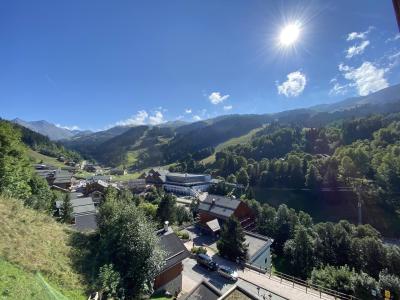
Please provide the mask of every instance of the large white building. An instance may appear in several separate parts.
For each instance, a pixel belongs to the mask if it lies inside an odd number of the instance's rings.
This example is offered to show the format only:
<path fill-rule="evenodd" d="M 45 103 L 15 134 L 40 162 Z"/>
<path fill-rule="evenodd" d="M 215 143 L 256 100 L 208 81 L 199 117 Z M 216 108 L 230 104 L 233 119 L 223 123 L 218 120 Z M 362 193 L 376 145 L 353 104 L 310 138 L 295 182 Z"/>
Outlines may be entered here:
<path fill-rule="evenodd" d="M 199 174 L 177 173 L 169 173 L 165 175 L 165 182 L 163 185 L 165 191 L 173 193 L 182 195 L 195 196 L 200 192 L 204 192 L 208 190 L 212 182 L 211 175 L 205 174 Z"/>

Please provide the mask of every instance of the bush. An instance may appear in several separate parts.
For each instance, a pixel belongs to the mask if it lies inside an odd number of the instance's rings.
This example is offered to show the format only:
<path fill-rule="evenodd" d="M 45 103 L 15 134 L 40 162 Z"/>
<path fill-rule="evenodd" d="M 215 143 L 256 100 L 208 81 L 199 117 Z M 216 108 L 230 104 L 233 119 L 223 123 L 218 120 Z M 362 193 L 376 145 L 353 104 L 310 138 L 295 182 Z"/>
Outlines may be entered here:
<path fill-rule="evenodd" d="M 176 233 L 179 238 L 184 240 L 188 240 L 190 238 L 188 233 L 183 231 L 180 231 Z"/>
<path fill-rule="evenodd" d="M 191 250 L 192 253 L 195 254 L 207 254 L 207 252 L 206 248 L 202 247 L 193 247 Z"/>

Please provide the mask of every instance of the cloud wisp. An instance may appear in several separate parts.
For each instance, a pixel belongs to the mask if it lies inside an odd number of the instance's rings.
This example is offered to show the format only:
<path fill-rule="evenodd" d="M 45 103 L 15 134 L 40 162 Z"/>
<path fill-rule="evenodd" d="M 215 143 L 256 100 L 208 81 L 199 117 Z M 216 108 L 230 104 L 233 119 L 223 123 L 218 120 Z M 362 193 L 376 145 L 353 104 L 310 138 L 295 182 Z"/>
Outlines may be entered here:
<path fill-rule="evenodd" d="M 140 110 L 134 115 L 127 119 L 119 121 L 114 124 L 117 126 L 128 126 L 151 125 L 158 125 L 163 123 L 166 122 L 163 115 L 161 111 L 155 111 L 153 115 L 150 115 L 147 111 L 143 110 Z"/>
<path fill-rule="evenodd" d="M 346 58 L 350 59 L 351 58 L 354 56 L 362 54 L 366 48 L 370 43 L 370 41 L 368 40 L 364 40 L 366 41 L 362 41 L 359 45 L 354 45 L 350 47 L 346 50 Z"/>
<path fill-rule="evenodd" d="M 221 103 L 228 99 L 231 96 L 229 95 L 221 95 L 221 93 L 219 92 L 212 92 L 208 97 L 208 98 L 212 104 L 216 105 Z"/>
<path fill-rule="evenodd" d="M 294 71 L 296 72 L 289 73 L 287 76 L 287 80 L 278 86 L 277 84 L 278 94 L 282 94 L 286 96 L 287 97 L 295 97 L 299 96 L 304 90 L 307 82 L 306 75 L 299 71 Z"/>
<path fill-rule="evenodd" d="M 232 110 L 233 106 L 231 105 L 227 105 L 223 107 L 223 110 L 226 111 Z"/>
<path fill-rule="evenodd" d="M 64 126 L 59 124 L 55 124 L 56 126 L 56 127 L 69 130 L 69 131 L 80 130 L 80 128 L 76 125 L 68 126 Z"/>
<path fill-rule="evenodd" d="M 362 32 L 353 32 L 349 33 L 346 40 L 349 41 L 355 40 L 358 39 L 366 39 L 368 34 L 375 28 L 373 26 L 369 26 L 369 27 L 366 31 Z"/>

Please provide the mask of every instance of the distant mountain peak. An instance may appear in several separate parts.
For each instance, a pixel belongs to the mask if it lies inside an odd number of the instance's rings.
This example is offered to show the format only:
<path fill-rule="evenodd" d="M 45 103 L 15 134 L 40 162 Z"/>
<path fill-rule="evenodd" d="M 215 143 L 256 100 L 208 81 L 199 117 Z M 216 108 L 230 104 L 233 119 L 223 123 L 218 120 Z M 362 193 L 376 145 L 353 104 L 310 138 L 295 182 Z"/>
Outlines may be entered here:
<path fill-rule="evenodd" d="M 61 128 L 45 120 L 30 121 L 26 121 L 22 119 L 17 117 L 11 121 L 18 124 L 31 130 L 39 133 L 48 137 L 52 140 L 56 141 L 58 140 L 69 139 L 78 134 L 83 134 L 79 131 L 73 130 L 73 131 L 63 128 Z"/>

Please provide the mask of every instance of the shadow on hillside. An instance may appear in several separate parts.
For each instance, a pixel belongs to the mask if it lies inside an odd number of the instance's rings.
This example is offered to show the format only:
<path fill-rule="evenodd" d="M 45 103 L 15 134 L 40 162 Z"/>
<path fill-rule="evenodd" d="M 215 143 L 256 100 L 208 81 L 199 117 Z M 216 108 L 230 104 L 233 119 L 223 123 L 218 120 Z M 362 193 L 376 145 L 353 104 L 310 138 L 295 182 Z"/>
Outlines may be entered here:
<path fill-rule="evenodd" d="M 97 276 L 99 267 L 99 254 L 98 250 L 99 238 L 98 234 L 94 233 L 83 233 L 75 231 L 71 233 L 70 238 L 69 244 L 72 248 L 71 255 L 71 260 L 73 264 L 74 269 L 83 276 L 88 286 L 94 286 Z"/>

